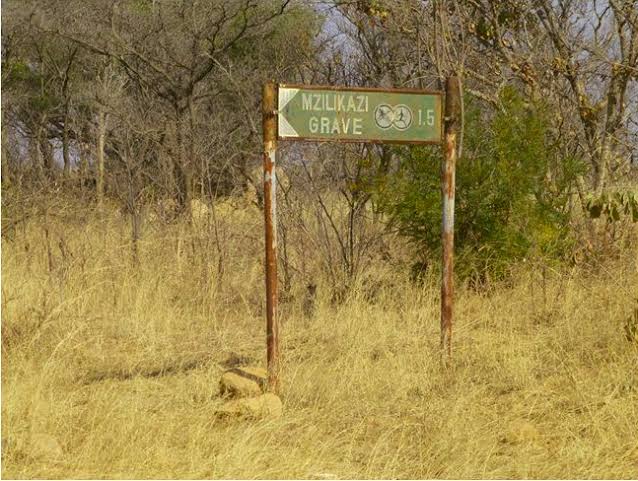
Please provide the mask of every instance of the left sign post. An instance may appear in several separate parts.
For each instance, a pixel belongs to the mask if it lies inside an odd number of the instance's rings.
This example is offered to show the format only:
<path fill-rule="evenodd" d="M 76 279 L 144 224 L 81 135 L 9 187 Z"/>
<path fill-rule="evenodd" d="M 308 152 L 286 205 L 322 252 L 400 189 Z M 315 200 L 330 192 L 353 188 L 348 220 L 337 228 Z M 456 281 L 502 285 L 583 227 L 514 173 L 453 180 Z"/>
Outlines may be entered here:
<path fill-rule="evenodd" d="M 279 339 L 277 277 L 277 231 L 276 208 L 276 165 L 277 143 L 277 103 L 278 89 L 276 84 L 272 83 L 264 84 L 262 101 L 263 129 L 264 210 L 265 220 L 265 259 L 266 281 L 266 306 L 267 324 L 266 328 L 267 350 L 268 385 L 271 391 L 278 392 L 279 388 Z"/>

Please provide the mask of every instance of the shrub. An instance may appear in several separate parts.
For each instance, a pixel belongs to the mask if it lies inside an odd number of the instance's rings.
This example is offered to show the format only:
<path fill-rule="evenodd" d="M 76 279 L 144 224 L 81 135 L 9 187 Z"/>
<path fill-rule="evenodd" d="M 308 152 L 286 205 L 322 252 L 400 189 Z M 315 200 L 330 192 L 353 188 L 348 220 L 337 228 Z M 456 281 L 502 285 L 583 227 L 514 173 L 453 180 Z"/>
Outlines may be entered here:
<path fill-rule="evenodd" d="M 568 204 L 569 192 L 582 165 L 578 160 L 561 158 L 557 148 L 550 141 L 548 115 L 543 105 L 529 105 L 512 89 L 506 89 L 501 96 L 501 111 L 491 112 L 476 104 L 466 103 L 463 155 L 457 165 L 455 244 L 457 273 L 463 278 L 470 276 L 480 279 L 505 277 L 511 263 L 533 255 L 559 260 L 572 243 L 568 231 Z M 413 240 L 419 252 L 417 266 L 437 265 L 441 246 L 440 150 L 427 147 L 398 148 L 397 153 L 401 160 L 398 171 L 377 184 L 376 192 L 381 208 L 388 212 L 399 230 Z"/>

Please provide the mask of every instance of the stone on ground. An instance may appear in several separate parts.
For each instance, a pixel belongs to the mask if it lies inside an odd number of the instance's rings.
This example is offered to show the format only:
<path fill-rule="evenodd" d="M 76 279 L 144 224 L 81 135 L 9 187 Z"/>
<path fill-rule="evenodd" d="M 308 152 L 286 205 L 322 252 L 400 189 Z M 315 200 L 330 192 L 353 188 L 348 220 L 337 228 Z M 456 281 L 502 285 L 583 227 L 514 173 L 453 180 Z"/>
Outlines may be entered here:
<path fill-rule="evenodd" d="M 48 434 L 38 433 L 31 436 L 29 447 L 29 454 L 34 458 L 38 459 L 55 460 L 61 458 L 63 455 L 63 450 L 56 438 Z"/>
<path fill-rule="evenodd" d="M 523 444 L 534 443 L 539 440 L 540 435 L 536 427 L 530 422 L 522 420 L 518 420 L 510 423 L 506 438 L 509 443 L 514 444 Z"/>
<path fill-rule="evenodd" d="M 257 396 L 263 393 L 267 380 L 267 372 L 265 369 L 256 367 L 243 367 L 239 368 L 234 368 L 227 371 L 222 375 L 220 382 L 220 391 L 222 395 L 229 395 L 233 397 L 246 397 Z"/>
<path fill-rule="evenodd" d="M 274 394 L 270 393 L 266 393 L 256 397 L 235 399 L 227 402 L 216 413 L 218 417 L 227 418 L 267 418 L 276 419 L 281 417 L 283 413 L 283 407 L 280 398 Z"/>

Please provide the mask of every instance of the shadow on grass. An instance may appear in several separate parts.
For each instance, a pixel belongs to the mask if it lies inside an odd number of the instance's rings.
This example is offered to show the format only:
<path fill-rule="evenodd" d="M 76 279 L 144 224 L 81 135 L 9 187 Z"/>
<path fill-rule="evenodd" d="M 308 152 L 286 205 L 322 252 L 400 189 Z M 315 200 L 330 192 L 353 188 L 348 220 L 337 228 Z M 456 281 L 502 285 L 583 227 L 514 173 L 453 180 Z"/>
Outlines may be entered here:
<path fill-rule="evenodd" d="M 154 378 L 188 372 L 204 366 L 213 360 L 210 356 L 191 359 L 187 359 L 172 363 L 167 363 L 160 366 L 139 366 L 123 369 L 110 369 L 98 372 L 91 373 L 81 379 L 82 384 L 91 384 L 109 380 L 125 381 L 140 377 L 147 378 Z"/>

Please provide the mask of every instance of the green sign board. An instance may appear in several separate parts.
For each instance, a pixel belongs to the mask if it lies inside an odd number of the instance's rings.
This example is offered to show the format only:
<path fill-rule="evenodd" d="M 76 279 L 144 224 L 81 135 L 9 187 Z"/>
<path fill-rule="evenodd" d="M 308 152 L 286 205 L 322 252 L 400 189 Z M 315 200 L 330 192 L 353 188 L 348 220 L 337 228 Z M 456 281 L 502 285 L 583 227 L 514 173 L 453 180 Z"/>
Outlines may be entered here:
<path fill-rule="evenodd" d="M 385 143 L 441 143 L 442 121 L 441 117 L 442 99 L 440 92 L 427 92 L 418 90 L 388 89 L 343 88 L 287 85 L 280 85 L 278 92 L 278 138 L 284 140 L 350 141 Z"/>

